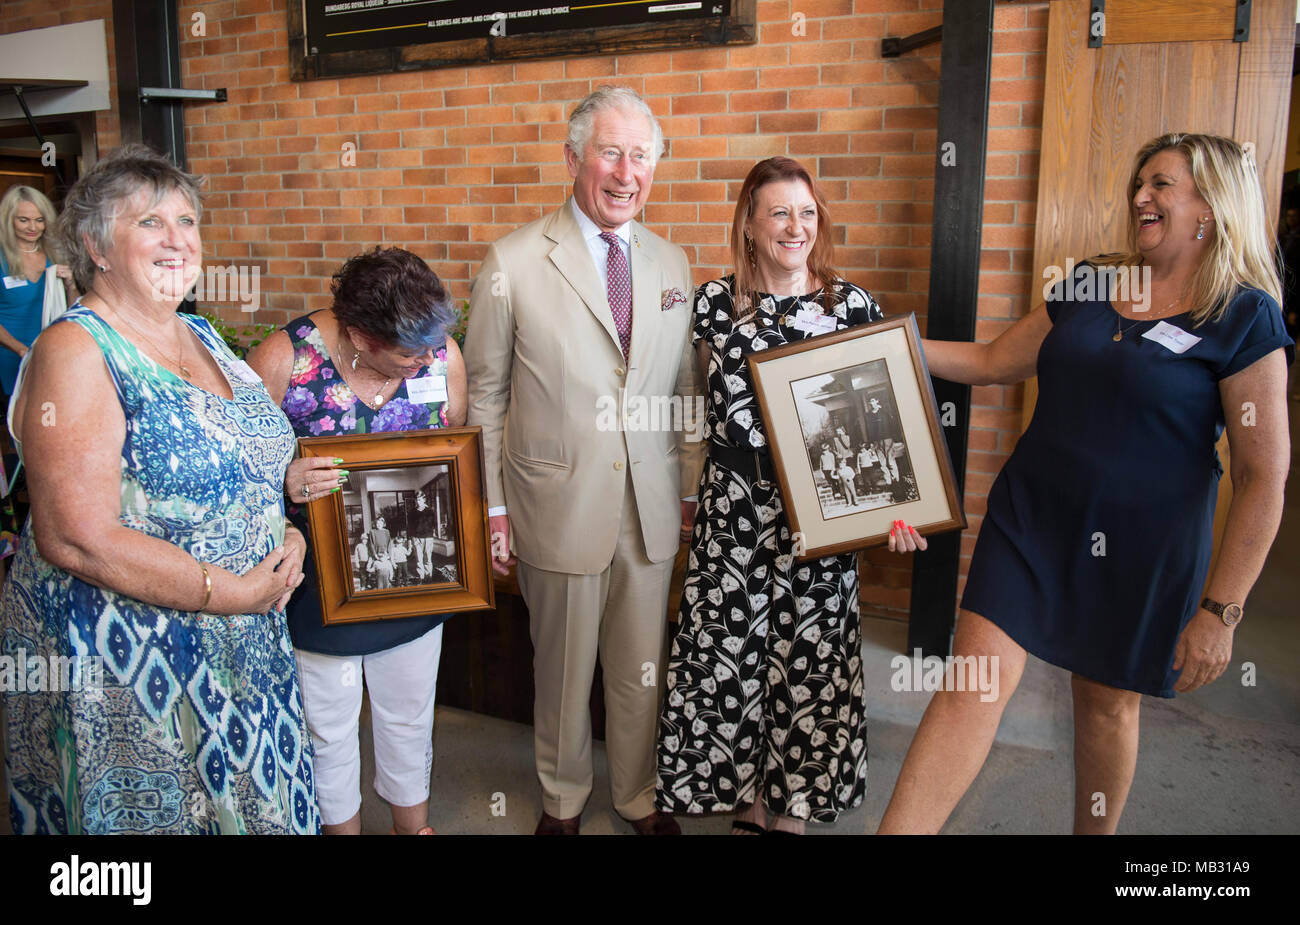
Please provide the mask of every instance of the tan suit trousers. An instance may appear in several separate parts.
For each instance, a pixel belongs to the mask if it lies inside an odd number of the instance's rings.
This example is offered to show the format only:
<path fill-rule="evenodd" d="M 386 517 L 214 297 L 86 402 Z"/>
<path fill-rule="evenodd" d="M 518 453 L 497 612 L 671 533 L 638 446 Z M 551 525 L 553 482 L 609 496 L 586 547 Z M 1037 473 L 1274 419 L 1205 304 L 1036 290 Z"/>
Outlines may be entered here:
<path fill-rule="evenodd" d="M 674 559 L 654 564 L 647 557 L 631 480 L 626 483 L 617 543 L 611 563 L 598 575 L 579 575 L 535 569 L 520 560 L 517 575 L 530 615 L 530 630 L 534 647 L 535 711 L 535 758 L 546 814 L 562 819 L 580 815 L 592 790 L 590 695 L 598 653 L 603 672 L 608 766 L 614 809 L 627 820 L 637 820 L 653 813 L 656 778 L 655 748 L 665 645 L 666 605 Z"/>

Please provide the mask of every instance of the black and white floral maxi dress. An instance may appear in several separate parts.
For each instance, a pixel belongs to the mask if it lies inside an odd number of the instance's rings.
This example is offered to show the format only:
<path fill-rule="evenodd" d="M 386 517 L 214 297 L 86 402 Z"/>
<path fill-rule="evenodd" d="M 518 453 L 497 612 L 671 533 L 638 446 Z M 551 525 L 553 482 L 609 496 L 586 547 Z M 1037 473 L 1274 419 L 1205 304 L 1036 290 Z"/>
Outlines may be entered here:
<path fill-rule="evenodd" d="M 673 813 L 727 812 L 760 798 L 773 813 L 828 823 L 863 800 L 867 765 L 866 726 L 860 644 L 856 553 L 798 563 L 777 485 L 727 467 L 711 453 L 703 474 L 677 628 L 672 643 L 659 732 L 657 806 Z M 744 356 L 811 336 L 791 325 L 801 308 L 823 313 L 816 296 L 763 297 L 755 313 L 733 321 L 732 276 L 705 284 L 697 290 L 693 340 L 707 339 L 711 346 L 705 439 L 734 450 L 767 452 L 767 440 Z M 831 308 L 838 330 L 883 318 L 881 310 L 866 290 L 842 281 L 834 287 L 840 298 Z"/>

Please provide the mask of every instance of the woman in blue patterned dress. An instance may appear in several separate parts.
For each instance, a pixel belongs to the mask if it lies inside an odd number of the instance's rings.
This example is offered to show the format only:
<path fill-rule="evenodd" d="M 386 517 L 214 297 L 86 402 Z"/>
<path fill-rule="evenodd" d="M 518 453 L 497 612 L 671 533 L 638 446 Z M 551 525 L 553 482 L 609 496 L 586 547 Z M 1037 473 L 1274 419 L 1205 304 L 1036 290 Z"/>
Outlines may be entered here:
<path fill-rule="evenodd" d="M 423 260 L 406 250 L 389 248 L 352 256 L 333 277 L 334 306 L 296 319 L 261 344 L 249 358 L 301 437 L 401 431 L 464 425 L 467 409 L 465 368 L 455 341 L 445 336 L 456 315 L 445 287 Z M 306 579 L 289 604 L 289 622 L 316 756 L 317 788 L 326 835 L 361 833 L 359 718 L 363 675 L 370 702 L 375 755 L 375 790 L 390 805 L 394 834 L 435 834 L 427 819 L 436 684 L 445 615 L 323 626 L 314 560 L 310 555 L 304 566 Z M 294 460 L 283 487 L 291 502 L 290 518 L 305 528 L 305 504 L 329 497 L 348 477 L 343 461 L 326 457 Z M 377 518 L 364 540 L 370 580 L 382 588 L 393 584 L 393 563 L 388 551 L 402 524 Z M 417 504 L 402 508 L 409 531 Z"/>
<path fill-rule="evenodd" d="M 22 833 L 316 833 L 319 829 L 310 749 L 283 608 L 300 578 L 305 541 L 285 520 L 281 489 L 294 440 L 287 422 L 250 369 L 234 357 L 207 323 L 174 310 L 201 271 L 198 181 L 144 147 L 132 146 L 103 159 L 69 191 L 59 229 L 85 297 L 38 338 L 21 370 L 11 421 L 28 469 L 32 512 L 0 604 L 0 651 L 28 682 L 5 685 L 6 765 L 13 828 Z"/>

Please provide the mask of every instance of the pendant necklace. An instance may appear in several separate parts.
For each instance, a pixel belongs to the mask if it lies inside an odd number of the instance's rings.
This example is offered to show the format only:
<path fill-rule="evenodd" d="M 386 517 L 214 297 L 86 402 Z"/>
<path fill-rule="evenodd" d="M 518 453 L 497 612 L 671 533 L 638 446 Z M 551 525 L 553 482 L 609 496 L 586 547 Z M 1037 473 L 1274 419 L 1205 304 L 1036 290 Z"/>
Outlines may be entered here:
<path fill-rule="evenodd" d="M 374 395 L 373 399 L 369 404 L 375 409 L 379 408 L 386 402 L 382 394 L 392 380 L 389 376 Z M 358 361 L 360 356 L 358 351 L 354 349 L 354 357 L 350 364 L 353 371 L 357 372 Z"/>
<path fill-rule="evenodd" d="M 113 308 L 115 316 L 123 320 L 152 346 L 156 352 L 166 360 L 168 355 L 128 317 L 122 314 L 118 309 Z M 182 331 L 181 338 L 178 342 L 178 354 L 174 364 L 179 370 L 183 378 L 188 380 L 192 378 L 192 374 L 189 368 L 183 364 L 182 360 L 184 355 L 184 334 Z"/>
<path fill-rule="evenodd" d="M 1128 327 L 1120 327 L 1124 316 L 1116 312 L 1117 316 L 1117 328 L 1116 333 L 1112 336 L 1112 340 L 1117 343 L 1122 342 L 1124 334 L 1143 321 L 1158 320 L 1155 316 L 1143 319 L 1134 319 Z M 1167 304 L 1161 313 L 1160 318 L 1165 317 L 1168 310 L 1180 301 L 1182 296 L 1179 297 Z"/>

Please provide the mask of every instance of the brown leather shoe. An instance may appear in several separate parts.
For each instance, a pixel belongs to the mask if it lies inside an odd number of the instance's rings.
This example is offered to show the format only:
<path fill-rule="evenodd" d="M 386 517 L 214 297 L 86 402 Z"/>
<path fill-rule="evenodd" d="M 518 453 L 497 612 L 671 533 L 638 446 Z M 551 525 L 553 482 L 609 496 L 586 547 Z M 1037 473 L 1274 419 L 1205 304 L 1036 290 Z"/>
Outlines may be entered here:
<path fill-rule="evenodd" d="M 638 835 L 682 835 L 680 827 L 672 816 L 656 811 L 641 819 L 628 821 Z"/>
<path fill-rule="evenodd" d="M 536 835 L 579 835 L 580 816 L 565 819 L 561 819 L 548 815 L 544 811 L 534 833 Z"/>

